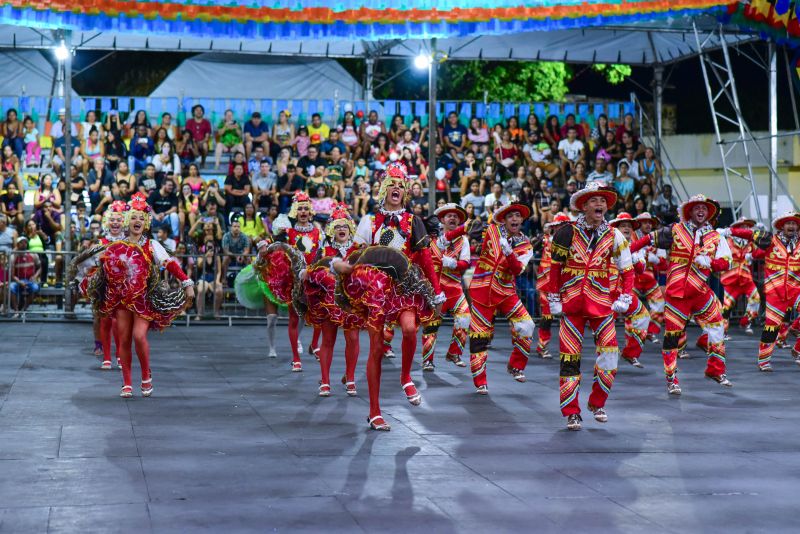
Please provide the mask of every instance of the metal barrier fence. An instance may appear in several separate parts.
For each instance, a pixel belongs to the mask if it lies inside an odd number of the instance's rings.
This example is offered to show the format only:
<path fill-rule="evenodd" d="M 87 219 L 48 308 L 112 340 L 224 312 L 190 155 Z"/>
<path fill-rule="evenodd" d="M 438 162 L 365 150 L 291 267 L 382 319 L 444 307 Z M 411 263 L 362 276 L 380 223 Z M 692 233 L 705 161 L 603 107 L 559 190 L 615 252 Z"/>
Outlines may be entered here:
<path fill-rule="evenodd" d="M 24 321 L 29 318 L 44 317 L 78 319 L 91 319 L 92 313 L 89 303 L 60 278 L 66 276 L 66 267 L 77 253 L 48 250 L 43 252 L 15 251 L 5 253 L 5 260 L 0 259 L 0 301 L 4 307 L 1 316 Z M 255 255 L 234 255 L 216 254 L 223 262 L 226 257 L 231 257 L 230 264 L 221 279 L 223 292 L 218 319 L 231 325 L 235 322 L 256 321 L 266 318 L 264 310 L 248 310 L 236 300 L 233 281 L 240 270 L 251 262 Z M 14 258 L 27 253 L 36 255 L 43 267 L 37 291 L 30 294 L 31 302 L 25 309 L 15 309 L 12 305 L 11 277 Z M 517 289 L 519 297 L 534 318 L 538 318 L 540 314 L 536 284 L 536 266 L 540 258 L 536 257 L 522 275 L 517 278 Z M 194 281 L 196 290 L 205 273 L 197 267 L 203 254 L 192 254 L 176 255 L 182 266 Z M 185 314 L 177 319 L 175 323 L 188 325 L 195 322 L 197 303 Z M 214 317 L 213 290 L 205 294 L 206 321 Z M 753 267 L 753 275 L 759 288 L 763 280 L 763 262 L 755 261 Z M 718 276 L 711 276 L 710 285 L 721 301 L 724 296 Z M 744 314 L 746 302 L 740 298 L 731 316 L 738 319 Z M 68 305 L 67 292 L 71 295 L 71 305 Z M 164 276 L 169 280 L 171 276 L 164 272 Z M 286 312 L 280 312 L 284 317 Z M 197 299 L 203 298 L 198 294 Z"/>

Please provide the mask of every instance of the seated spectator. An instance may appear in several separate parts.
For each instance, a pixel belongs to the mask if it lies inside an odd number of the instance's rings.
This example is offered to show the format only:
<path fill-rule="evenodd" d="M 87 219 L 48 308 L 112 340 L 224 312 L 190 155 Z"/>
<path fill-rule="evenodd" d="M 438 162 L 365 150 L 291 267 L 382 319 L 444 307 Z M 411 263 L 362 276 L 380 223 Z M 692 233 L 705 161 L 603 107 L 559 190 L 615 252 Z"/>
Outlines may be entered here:
<path fill-rule="evenodd" d="M 0 196 L 0 210 L 5 217 L 14 225 L 18 228 L 24 227 L 24 202 L 23 197 L 19 192 L 16 182 L 10 182 L 5 187 L 5 193 Z"/>
<path fill-rule="evenodd" d="M 422 206 L 422 212 L 427 214 L 428 210 L 428 197 L 424 195 L 422 186 L 419 181 L 414 181 L 411 186 L 411 190 L 409 203 L 409 207 L 412 208 L 417 205 Z"/>
<path fill-rule="evenodd" d="M 480 194 L 483 195 L 488 194 L 491 190 L 491 185 L 495 182 L 502 183 L 502 177 L 499 173 L 494 161 L 494 156 L 491 154 L 487 154 L 483 159 L 480 177 Z"/>
<path fill-rule="evenodd" d="M 644 149 L 644 157 L 639 162 L 639 175 L 653 186 L 660 183 L 663 173 L 661 162 L 656 158 L 654 150 L 651 146 Z"/>
<path fill-rule="evenodd" d="M 386 139 L 386 148 L 388 153 L 389 145 L 385 126 L 383 122 L 379 120 L 377 111 L 371 110 L 368 115 L 367 120 L 361 122 L 359 135 L 362 145 L 362 154 L 369 154 L 374 146 L 379 135 L 383 134 Z"/>
<path fill-rule="evenodd" d="M 480 165 L 476 160 L 475 153 L 471 150 L 467 150 L 465 154 L 464 159 L 458 166 L 458 180 L 460 195 L 462 197 L 467 193 L 470 182 L 480 177 Z"/>
<path fill-rule="evenodd" d="M 561 140 L 558 145 L 558 150 L 560 162 L 560 166 L 562 178 L 565 180 L 575 172 L 575 165 L 579 162 L 585 162 L 585 147 L 582 141 L 577 138 L 577 129 L 574 125 L 568 127 L 566 131 L 566 138 Z"/>
<path fill-rule="evenodd" d="M 494 152 L 495 159 L 499 164 L 498 168 L 505 173 L 506 177 L 510 177 L 515 174 L 518 161 L 519 152 L 516 145 L 512 142 L 510 132 L 504 130 L 500 135 L 497 131 L 493 132 L 496 145 Z"/>
<path fill-rule="evenodd" d="M 129 187 L 128 182 L 124 181 L 119 182 L 114 184 L 111 189 L 112 197 L 112 201 L 119 200 L 125 202 L 130 201 L 133 193 Z"/>
<path fill-rule="evenodd" d="M 517 168 L 515 176 L 507 180 L 503 184 L 503 188 L 510 198 L 518 198 L 520 192 L 524 184 L 529 179 L 526 168 L 523 165 Z"/>
<path fill-rule="evenodd" d="M 188 166 L 187 174 L 182 180 L 182 184 L 189 185 L 194 195 L 199 195 L 205 186 L 205 182 L 201 179 L 198 165 L 194 163 L 190 163 Z"/>
<path fill-rule="evenodd" d="M 178 196 L 179 235 L 182 241 L 185 234 L 185 229 L 193 227 L 200 214 L 200 204 L 199 197 L 193 193 L 191 186 L 185 182 L 181 186 L 180 192 Z"/>
<path fill-rule="evenodd" d="M 76 166 L 72 165 L 70 169 L 71 193 L 70 198 L 73 205 L 82 204 L 86 207 L 90 206 L 89 196 L 86 181 L 82 174 L 81 175 Z M 59 182 L 59 191 L 65 194 L 66 190 L 65 185 L 62 189 L 64 182 L 63 180 Z"/>
<path fill-rule="evenodd" d="M 336 200 L 329 195 L 329 188 L 324 185 L 318 185 L 315 190 L 314 195 L 311 199 L 312 206 L 315 213 L 314 219 L 323 230 L 334 208 L 337 203 Z"/>
<path fill-rule="evenodd" d="M 345 186 L 346 182 L 352 175 L 352 163 L 343 156 L 344 152 L 337 146 L 333 146 L 329 155 L 326 159 L 325 167 L 327 174 L 327 179 L 332 189 L 331 195 L 343 203 L 345 199 Z M 332 136 L 336 132 L 332 132 Z"/>
<path fill-rule="evenodd" d="M 192 132 L 187 129 L 182 132 L 180 137 L 176 143 L 175 150 L 180 160 L 182 168 L 195 163 L 199 153 L 197 146 L 192 136 Z"/>
<path fill-rule="evenodd" d="M 30 117 L 25 117 L 23 124 L 23 129 L 22 133 L 26 156 L 25 161 L 25 165 L 39 167 L 41 163 L 41 152 L 39 132 L 33 121 Z"/>
<path fill-rule="evenodd" d="M 410 179 L 426 179 L 427 173 L 427 165 L 422 155 L 418 152 L 412 152 L 410 148 L 407 147 L 402 150 L 402 155 L 401 160 L 405 165 Z"/>
<path fill-rule="evenodd" d="M 53 147 L 51 154 L 51 165 L 55 173 L 60 176 L 63 176 L 64 172 L 63 166 L 66 159 L 66 140 L 64 136 L 54 138 Z M 82 168 L 83 162 L 80 153 L 81 146 L 76 137 L 71 137 L 71 165 L 75 165 Z"/>
<path fill-rule="evenodd" d="M 245 147 L 246 155 L 252 155 L 255 147 L 261 147 L 263 151 L 262 158 L 263 154 L 270 155 L 270 128 L 262 119 L 261 113 L 257 111 L 252 113 L 250 120 L 245 123 L 244 128 Z"/>
<path fill-rule="evenodd" d="M 0 253 L 10 253 L 14 247 L 18 234 L 15 228 L 9 225 L 9 219 L 4 214 L 0 214 Z M 0 263 L 0 271 L 4 272 L 6 263 Z"/>
<path fill-rule="evenodd" d="M 204 213 L 204 217 L 210 218 L 216 221 L 220 228 L 225 232 L 228 228 L 228 223 L 218 206 L 215 202 L 209 202 Z M 221 234 L 220 237 L 221 240 Z"/>
<path fill-rule="evenodd" d="M 12 182 L 17 185 L 18 190 L 23 191 L 23 186 L 20 171 L 20 161 L 13 151 L 11 145 L 7 145 L 3 148 L 2 157 L 2 166 L 3 186 L 4 190 Z"/>
<path fill-rule="evenodd" d="M 2 136 L 3 134 L 2 148 L 10 147 L 18 159 L 21 159 L 24 152 L 24 141 L 23 124 L 19 121 L 16 109 L 12 108 L 6 112 L 6 119 L 3 123 Z"/>
<path fill-rule="evenodd" d="M 599 154 L 595 161 L 595 166 L 592 172 L 588 175 L 587 180 L 589 182 L 597 181 L 602 183 L 605 185 L 611 185 L 614 178 L 612 174 L 607 170 L 608 164 L 607 160 Z"/>
<path fill-rule="evenodd" d="M 617 177 L 614 181 L 613 185 L 620 197 L 624 200 L 633 196 L 634 189 L 636 184 L 633 178 L 628 173 L 629 166 L 626 160 L 621 160 L 617 167 Z"/>
<path fill-rule="evenodd" d="M 678 197 L 673 192 L 671 184 L 664 184 L 660 192 L 656 197 L 652 204 L 654 213 L 661 221 L 665 225 L 671 224 L 678 221 L 678 207 L 680 204 Z"/>
<path fill-rule="evenodd" d="M 115 172 L 118 168 L 121 162 L 125 162 L 127 168 L 128 151 L 124 143 L 117 133 L 112 131 L 107 133 L 104 150 L 105 158 L 108 167 L 110 171 Z"/>
<path fill-rule="evenodd" d="M 577 124 L 575 115 L 570 113 L 565 118 L 565 122 L 561 129 L 561 135 L 562 139 L 567 138 L 569 128 L 574 127 L 576 130 L 576 138 L 583 142 L 585 139 L 585 133 L 583 127 Z"/>
<path fill-rule="evenodd" d="M 114 136 L 120 139 L 123 137 L 124 131 L 124 127 L 122 122 L 120 119 L 118 110 L 112 109 L 107 113 L 105 121 L 103 125 L 103 131 L 106 132 L 106 135 L 113 132 Z M 52 129 L 51 134 L 52 136 Z"/>
<path fill-rule="evenodd" d="M 165 129 L 159 127 L 155 129 L 154 142 L 154 154 L 161 154 L 161 149 L 164 143 L 171 142 Z"/>
<path fill-rule="evenodd" d="M 128 124 L 129 131 L 135 134 L 142 125 L 145 129 L 145 135 L 149 137 L 153 137 L 153 132 L 146 110 L 139 110 L 134 114 L 129 115 L 127 122 Z"/>
<path fill-rule="evenodd" d="M 52 124 L 50 134 L 54 141 L 64 136 L 64 131 L 66 123 L 66 115 L 64 107 L 58 110 L 58 120 Z M 80 142 L 78 138 L 78 129 L 75 123 L 70 121 L 70 131 L 74 146 L 79 146 Z"/>
<path fill-rule="evenodd" d="M 204 116 L 204 106 L 197 104 L 192 107 L 192 118 L 186 121 L 185 129 L 191 132 L 194 147 L 201 158 L 201 167 L 205 167 L 206 160 L 208 155 L 209 145 L 211 138 L 212 128 L 210 122 Z"/>
<path fill-rule="evenodd" d="M 158 190 L 152 192 L 148 198 L 148 204 L 152 207 L 153 211 L 151 226 L 153 233 L 160 227 L 164 227 L 168 230 L 171 237 L 179 236 L 179 232 L 180 222 L 178 214 L 178 199 L 175 193 L 175 183 L 170 179 L 164 179 L 161 186 Z"/>
<path fill-rule="evenodd" d="M 413 132 L 407 129 L 402 132 L 400 140 L 396 145 L 396 149 L 400 152 L 407 148 L 413 153 L 419 152 L 420 148 L 419 144 L 413 140 Z"/>
<path fill-rule="evenodd" d="M 160 174 L 162 178 L 169 178 L 176 182 L 178 181 L 181 174 L 181 165 L 179 155 L 174 152 L 174 148 L 171 142 L 168 140 L 162 143 L 160 150 L 157 155 L 153 158 L 153 163 L 157 174 Z"/>
<path fill-rule="evenodd" d="M 551 219 L 550 214 L 551 203 L 557 198 L 550 184 L 546 178 L 541 177 L 538 183 L 539 185 L 538 189 L 534 191 L 534 201 L 533 206 L 535 215 L 541 227 L 544 228 L 544 224 Z"/>
<path fill-rule="evenodd" d="M 402 140 L 404 131 L 408 129 L 405 124 L 403 115 L 399 114 L 395 114 L 392 118 L 391 124 L 387 134 L 392 145 L 398 145 Z"/>
<path fill-rule="evenodd" d="M 57 209 L 61 207 L 62 201 L 59 190 L 53 184 L 53 178 L 51 174 L 45 174 L 41 179 L 38 193 L 34 201 L 34 209 L 37 210 L 41 209 L 45 202 L 50 201 Z"/>
<path fill-rule="evenodd" d="M 601 141 L 600 147 L 607 157 L 612 161 L 619 161 L 624 155 L 621 150 L 619 145 L 616 140 L 613 129 L 606 132 L 606 137 L 603 143 Z M 598 157 L 600 156 L 600 152 L 598 152 Z"/>
<path fill-rule="evenodd" d="M 317 113 L 312 114 L 312 119 L 311 123 L 308 127 L 309 136 L 319 135 L 317 144 L 320 144 L 328 139 L 330 135 L 330 127 L 322 122 L 321 115 Z"/>
<path fill-rule="evenodd" d="M 102 123 L 97 120 L 97 113 L 93 110 L 87 110 L 85 117 L 85 121 L 80 123 L 80 136 L 82 142 L 87 141 L 89 138 L 92 127 L 99 133 L 98 137 L 101 142 L 104 142 L 105 138 L 105 134 Z"/>
<path fill-rule="evenodd" d="M 206 213 L 196 221 L 194 225 L 190 228 L 189 233 L 197 248 L 206 247 L 209 242 L 218 245 L 221 243 L 224 233 L 220 220 L 218 217 Z"/>
<path fill-rule="evenodd" d="M 312 146 L 312 142 L 306 126 L 303 125 L 299 127 L 297 135 L 293 140 L 295 152 L 299 158 L 304 158 L 308 153 L 309 146 Z M 313 145 L 317 150 L 318 152 L 318 146 Z"/>
<path fill-rule="evenodd" d="M 654 190 L 651 184 L 647 180 L 640 183 L 638 194 L 638 197 L 642 198 L 645 203 L 645 210 L 648 211 L 652 208 L 652 204 L 654 200 Z"/>
<path fill-rule="evenodd" d="M 251 185 L 250 180 L 245 171 L 245 166 L 241 163 L 236 163 L 233 168 L 233 172 L 227 176 L 224 185 L 226 200 L 225 206 L 228 213 L 242 213 L 245 205 L 250 201 L 249 197 L 251 190 Z"/>
<path fill-rule="evenodd" d="M 338 131 L 334 130 L 329 133 L 329 137 L 320 145 L 320 156 L 323 158 L 329 158 L 333 148 L 338 148 L 341 156 L 347 154 L 347 148 L 344 142 L 340 141 L 340 135 Z"/>
<path fill-rule="evenodd" d="M 573 175 L 570 179 L 575 181 L 576 189 L 580 190 L 584 189 L 586 185 L 589 180 L 586 174 L 586 165 L 582 162 L 578 162 L 575 167 L 575 171 Z M 562 198 L 562 204 L 569 205 L 569 202 L 564 202 Z"/>
<path fill-rule="evenodd" d="M 9 289 L 11 296 L 11 308 L 17 312 L 26 310 L 32 302 L 34 295 L 39 292 L 40 277 L 42 272 L 40 258 L 35 254 L 28 252 L 28 240 L 26 236 L 19 236 L 16 242 L 16 254 L 12 257 Z"/>
<path fill-rule="evenodd" d="M 161 187 L 162 181 L 157 175 L 155 171 L 155 167 L 152 163 L 148 163 L 145 168 L 141 178 L 138 182 L 139 190 L 143 193 L 148 196 Z"/>
<path fill-rule="evenodd" d="M 621 144 L 623 141 L 623 134 L 627 132 L 631 136 L 633 140 L 638 142 L 638 136 L 635 135 L 636 129 L 633 113 L 626 113 L 623 118 L 623 123 L 616 128 L 615 131 L 616 141 Z"/>
<path fill-rule="evenodd" d="M 308 147 L 308 151 L 307 155 L 300 158 L 297 163 L 296 167 L 298 171 L 303 177 L 307 179 L 316 174 L 316 168 L 326 166 L 326 160 L 319 156 L 318 148 L 312 145 Z"/>
<path fill-rule="evenodd" d="M 89 171 L 87 179 L 88 184 L 90 201 L 92 206 L 92 212 L 96 209 L 100 201 L 101 192 L 101 188 L 105 187 L 107 192 L 115 181 L 114 175 L 105 165 L 105 161 L 101 158 L 96 158 L 93 162 L 92 169 Z"/>
<path fill-rule="evenodd" d="M 114 176 L 116 185 L 120 187 L 120 184 L 125 183 L 127 187 L 127 191 L 133 194 L 133 192 L 137 191 L 137 180 L 136 175 L 130 173 L 128 165 L 126 160 L 120 160 L 116 172 Z"/>
<path fill-rule="evenodd" d="M 463 157 L 463 151 L 465 150 L 468 140 L 467 134 L 468 134 L 467 128 L 462 125 L 459 121 L 458 115 L 454 112 L 450 112 L 446 123 L 443 129 L 443 141 L 448 152 L 455 161 L 460 161 Z"/>
<path fill-rule="evenodd" d="M 409 129 L 412 133 L 412 137 L 413 141 L 419 144 L 421 151 L 427 151 L 429 146 L 428 132 L 428 128 L 422 128 L 419 116 L 413 116 L 411 125 Z"/>
<path fill-rule="evenodd" d="M 628 149 L 632 150 L 635 159 L 641 159 L 644 155 L 645 149 L 643 144 L 639 142 L 631 132 L 626 131 L 622 133 L 622 141 L 620 144 L 620 149 L 624 155 Z"/>
<path fill-rule="evenodd" d="M 355 179 L 355 183 L 353 189 L 353 199 L 352 203 L 353 209 L 353 216 L 357 221 L 367 213 L 367 205 L 370 199 L 370 186 L 363 176 L 360 176 Z"/>
<path fill-rule="evenodd" d="M 151 163 L 155 150 L 154 140 L 147 135 L 147 127 L 143 125 L 139 125 L 136 130 L 135 134 L 131 140 L 128 160 L 128 164 L 131 171 L 135 173 L 144 170 L 147 165 Z"/>
<path fill-rule="evenodd" d="M 244 152 L 238 151 L 233 153 L 227 169 L 226 175 L 229 175 L 233 173 L 233 169 L 235 165 L 239 164 L 243 165 L 244 169 L 246 175 L 250 176 L 249 169 L 249 165 L 246 159 Z"/>
<path fill-rule="evenodd" d="M 245 205 L 243 215 L 239 220 L 242 233 L 246 235 L 251 241 L 251 243 L 255 243 L 259 237 L 265 234 L 265 232 L 261 217 L 259 216 L 253 203 L 249 203 Z"/>
<path fill-rule="evenodd" d="M 518 118 L 514 116 L 508 118 L 506 128 L 509 133 L 511 137 L 512 142 L 518 145 L 522 144 L 525 140 L 526 133 L 521 127 L 520 129 Z"/>
<path fill-rule="evenodd" d="M 218 139 L 215 150 L 215 164 L 214 169 L 218 171 L 221 161 L 221 157 L 223 153 L 229 153 L 244 152 L 243 137 L 243 133 L 241 127 L 234 118 L 232 110 L 228 109 L 224 114 L 223 120 L 220 124 L 217 131 Z"/>
<path fill-rule="evenodd" d="M 530 137 L 531 133 L 536 133 L 539 140 L 543 140 L 543 129 L 536 114 L 530 113 L 528 116 L 525 127 L 527 137 Z"/>
<path fill-rule="evenodd" d="M 356 161 L 361 154 L 361 146 L 358 127 L 356 125 L 355 120 L 355 116 L 352 111 L 345 112 L 342 124 L 337 127 L 337 130 L 340 134 L 341 141 L 345 144 L 347 156 Z"/>
<path fill-rule="evenodd" d="M 622 162 L 626 162 L 628 169 L 627 174 L 632 178 L 638 182 L 643 178 L 639 174 L 639 165 L 635 158 L 634 149 L 629 147 L 624 152 L 625 157 L 617 163 L 617 176 L 621 175 L 620 174 L 620 166 Z"/>
<path fill-rule="evenodd" d="M 555 115 L 551 115 L 546 119 L 543 131 L 544 139 L 548 144 L 553 152 L 557 154 L 559 142 L 564 138 L 561 133 L 561 128 L 558 117 Z"/>
<path fill-rule="evenodd" d="M 207 187 L 201 195 L 200 202 L 202 208 L 207 211 L 209 210 L 212 203 L 215 207 L 215 216 L 217 212 L 221 214 L 226 205 L 226 201 L 216 180 L 209 180 Z M 223 228 L 227 228 L 227 222 L 223 219 Z"/>
<path fill-rule="evenodd" d="M 485 207 L 488 214 L 491 215 L 497 208 L 510 204 L 510 197 L 504 192 L 501 184 L 496 182 L 491 186 L 491 192 L 485 196 Z"/>
<path fill-rule="evenodd" d="M 478 158 L 483 159 L 489 152 L 489 129 L 476 117 L 472 117 L 469 122 L 469 130 L 467 130 L 467 140 L 469 140 L 469 148 L 475 153 Z"/>
<path fill-rule="evenodd" d="M 223 271 L 223 278 L 227 276 L 228 269 L 231 265 L 240 266 L 246 265 L 248 260 L 246 256 L 250 254 L 251 242 L 247 235 L 241 232 L 241 226 L 238 218 L 234 218 L 230 224 L 230 230 L 224 234 L 222 241 L 222 250 L 224 255 L 222 263 Z"/>
<path fill-rule="evenodd" d="M 169 237 L 169 230 L 164 226 L 160 226 L 155 232 L 155 239 L 171 253 L 175 253 L 174 252 L 178 243 L 173 239 Z"/>
<path fill-rule="evenodd" d="M 480 217 L 485 212 L 485 197 L 480 194 L 480 184 L 478 180 L 472 180 L 469 185 L 470 191 L 467 195 L 462 195 L 460 205 L 465 208 L 469 203 L 473 208 L 475 216 Z"/>
<path fill-rule="evenodd" d="M 270 206 L 278 204 L 277 191 L 277 176 L 271 169 L 271 165 L 267 159 L 262 159 L 260 163 L 259 171 L 253 175 L 251 180 L 254 203 L 259 211 L 268 211 Z"/>
<path fill-rule="evenodd" d="M 214 319 L 219 319 L 221 307 L 223 301 L 222 264 L 213 241 L 209 241 L 206 245 L 202 256 L 198 259 L 197 266 L 198 277 L 197 288 L 196 311 L 195 321 L 201 320 L 204 316 L 205 304 L 207 293 L 213 294 Z"/>
<path fill-rule="evenodd" d="M 272 159 L 265 155 L 268 154 L 261 145 L 257 144 L 251 153 L 250 157 L 247 161 L 247 172 L 251 179 L 257 174 L 259 173 L 261 164 L 264 161 L 271 164 L 272 163 Z"/>
<path fill-rule="evenodd" d="M 279 212 L 283 214 L 288 212 L 291 201 L 294 195 L 297 191 L 301 191 L 305 189 L 305 179 L 302 174 L 296 172 L 296 167 L 292 164 L 288 164 L 286 175 L 279 176 L 277 185 L 279 192 Z"/>
<path fill-rule="evenodd" d="M 590 137 L 595 145 L 595 150 L 599 149 L 606 138 L 606 134 L 610 131 L 614 132 L 612 128 L 610 128 L 608 119 L 605 114 L 601 113 L 597 118 L 595 126 L 590 133 Z"/>
<path fill-rule="evenodd" d="M 522 151 L 529 168 L 541 167 L 552 181 L 558 175 L 560 171 L 558 166 L 553 162 L 552 151 L 547 143 L 539 137 L 538 132 L 533 131 L 528 133 L 527 141 Z"/>
<path fill-rule="evenodd" d="M 273 124 L 272 133 L 272 142 L 270 146 L 271 155 L 275 160 L 283 148 L 288 148 L 291 155 L 294 146 L 295 132 L 294 125 L 289 120 L 290 114 L 287 109 L 279 112 L 277 123 Z"/>
<path fill-rule="evenodd" d="M 157 129 L 164 130 L 168 139 L 174 144 L 178 136 L 178 126 L 172 122 L 172 115 L 168 112 L 164 112 L 161 116 L 161 122 Z"/>

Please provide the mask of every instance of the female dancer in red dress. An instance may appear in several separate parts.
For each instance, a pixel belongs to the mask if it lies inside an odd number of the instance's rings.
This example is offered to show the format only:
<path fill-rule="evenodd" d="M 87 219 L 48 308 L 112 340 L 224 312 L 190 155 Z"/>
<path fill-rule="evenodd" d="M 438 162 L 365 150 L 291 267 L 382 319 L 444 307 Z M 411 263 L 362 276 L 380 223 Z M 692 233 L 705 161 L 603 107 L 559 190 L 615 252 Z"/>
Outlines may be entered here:
<path fill-rule="evenodd" d="M 400 382 L 407 399 L 413 406 L 421 404 L 421 397 L 412 380 L 410 373 L 417 342 L 417 330 L 420 322 L 429 321 L 446 298 L 440 287 L 429 249 L 430 242 L 422 220 L 404 209 L 411 183 L 403 164 L 393 162 L 386 166 L 378 197 L 380 206 L 376 215 L 366 215 L 360 221 L 355 237 L 356 243 L 368 246 L 356 259 L 333 261 L 333 268 L 341 275 L 341 294 L 365 320 L 370 337 L 370 348 L 367 372 L 370 402 L 369 426 L 375 430 L 391 430 L 381 414 L 379 401 L 381 366 L 384 350 L 384 327 L 386 323 L 397 323 L 402 332 L 402 357 Z"/>
<path fill-rule="evenodd" d="M 330 369 L 338 328 L 342 328 L 344 333 L 346 370 L 342 380 L 348 395 L 353 397 L 357 394 L 354 376 L 359 350 L 359 331 L 363 326 L 364 320 L 357 314 L 344 310 L 335 302 L 336 274 L 329 268 L 334 259 L 345 260 L 360 247 L 354 243 L 355 227 L 346 205 L 340 204 L 333 211 L 326 227 L 326 239 L 318 251 L 321 259 L 308 267 L 303 283 L 303 293 L 304 303 L 295 302 L 295 309 L 304 311 L 305 320 L 322 333 L 322 342 L 319 352 L 321 375 L 319 390 L 319 396 L 326 397 L 330 395 Z"/>
<path fill-rule="evenodd" d="M 141 392 L 143 396 L 149 397 L 153 390 L 152 379 L 149 363 L 149 345 L 146 332 L 151 328 L 160 330 L 166 328 L 194 297 L 193 283 L 182 270 L 177 261 L 169 255 L 160 243 L 145 236 L 151 222 L 151 210 L 143 195 L 136 193 L 128 204 L 128 209 L 125 213 L 128 232 L 127 238 L 105 245 L 99 245 L 75 258 L 78 265 L 90 257 L 98 255 L 99 267 L 95 277 L 91 278 L 88 289 L 95 310 L 103 317 L 116 316 L 120 338 L 120 355 L 122 363 L 123 386 L 120 396 L 124 398 L 132 398 L 131 373 L 131 342 L 135 344 L 142 372 Z M 159 272 L 162 267 L 181 282 L 182 291 L 169 290 L 160 280 Z"/>

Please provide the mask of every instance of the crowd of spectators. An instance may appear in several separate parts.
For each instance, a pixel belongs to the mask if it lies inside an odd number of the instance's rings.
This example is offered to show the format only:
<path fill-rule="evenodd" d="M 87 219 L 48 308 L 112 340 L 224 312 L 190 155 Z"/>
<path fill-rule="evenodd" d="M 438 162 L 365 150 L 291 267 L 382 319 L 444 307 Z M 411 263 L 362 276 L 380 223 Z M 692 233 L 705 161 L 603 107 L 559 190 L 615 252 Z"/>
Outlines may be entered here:
<path fill-rule="evenodd" d="M 274 221 L 288 212 L 294 193 L 305 190 L 311 196 L 317 225 L 323 226 L 338 201 L 348 204 L 356 220 L 377 209 L 378 177 L 389 161 L 402 160 L 413 180 L 409 209 L 424 216 L 429 210 L 427 154 L 433 135 L 418 117 L 393 116 L 387 125 L 374 110 L 365 115 L 346 110 L 339 124 L 328 126 L 316 112 L 307 124 L 297 124 L 288 111 L 282 111 L 271 125 L 256 111 L 241 125 L 228 109 L 218 125 L 211 124 L 202 105 L 196 105 L 182 126 L 166 112 L 155 125 L 144 111 L 133 112 L 125 121 L 113 110 L 101 121 L 93 110 L 86 113 L 83 121 L 67 123 L 63 109 L 49 129 L 53 144 L 49 159 L 43 162 L 39 133 L 28 116 L 19 121 L 15 110 L 9 110 L 2 128 L 2 194 L 0 198 L 0 253 L 24 245 L 41 261 L 34 282 L 62 284 L 63 263 L 60 256 L 48 258 L 47 251 L 62 251 L 65 224 L 72 224 L 73 250 L 93 244 L 100 235 L 101 214 L 114 199 L 126 201 L 137 191 L 145 194 L 153 210 L 152 233 L 172 250 L 188 255 L 182 260 L 192 275 L 204 283 L 199 293 L 218 296 L 254 249 L 254 242 L 271 234 Z M 668 222 L 675 219 L 678 200 L 662 179 L 663 169 L 653 149 L 641 143 L 631 114 L 616 126 L 601 114 L 592 128 L 568 114 L 562 124 L 557 116 L 512 118 L 491 127 L 476 117 L 465 121 L 452 112 L 436 127 L 435 203 L 459 202 L 471 217 L 488 221 L 496 208 L 515 200 L 529 205 L 533 212 L 524 229 L 533 237 L 560 211 L 567 211 L 569 196 L 592 180 L 615 186 L 621 199 L 608 216 L 623 210 L 635 215 L 648 210 Z M 32 212 L 25 217 L 20 166 L 43 168 Z M 73 145 L 67 177 L 64 130 L 71 128 Z M 67 179 L 70 183 L 71 214 L 63 214 Z M 34 286 L 23 292 L 12 272 L 17 297 L 33 292 Z"/>

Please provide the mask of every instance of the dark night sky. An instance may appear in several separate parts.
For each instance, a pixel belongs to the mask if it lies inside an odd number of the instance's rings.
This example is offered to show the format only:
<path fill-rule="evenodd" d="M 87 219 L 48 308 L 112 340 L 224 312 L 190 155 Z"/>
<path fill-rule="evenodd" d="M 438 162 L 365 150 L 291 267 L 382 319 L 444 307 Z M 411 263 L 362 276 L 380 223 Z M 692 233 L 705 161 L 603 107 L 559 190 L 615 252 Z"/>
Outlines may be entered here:
<path fill-rule="evenodd" d="M 75 78 L 75 87 L 81 95 L 147 95 L 173 69 L 192 54 L 142 52 L 117 52 Z M 692 133 L 709 132 L 713 129 L 699 61 L 696 57 L 667 68 L 668 84 L 665 94 L 665 103 L 677 105 L 677 133 Z M 734 71 L 745 118 L 753 131 L 767 129 L 768 96 L 766 72 L 733 50 Z M 580 65 L 574 65 L 575 79 L 569 84 L 571 93 L 585 95 L 589 97 L 627 100 L 631 91 L 636 92 L 643 101 L 652 99 L 643 90 L 629 81 L 613 87 L 595 73 Z M 789 92 L 793 85 L 787 80 L 783 55 L 779 52 L 778 72 L 779 102 L 779 128 L 794 129 Z M 412 72 L 397 79 L 392 88 L 395 99 L 416 98 L 415 92 L 425 91 L 425 78 Z M 76 55 L 75 72 L 104 56 L 105 52 L 81 51 Z M 650 89 L 652 80 L 652 68 L 635 68 L 631 79 Z M 357 80 L 363 81 L 364 66 L 361 60 L 344 60 L 343 64 Z M 407 65 L 400 61 L 382 61 L 377 67 L 385 77 Z M 762 43 L 753 48 L 748 46 L 746 50 L 751 56 L 758 53 L 765 57 L 766 45 Z"/>

